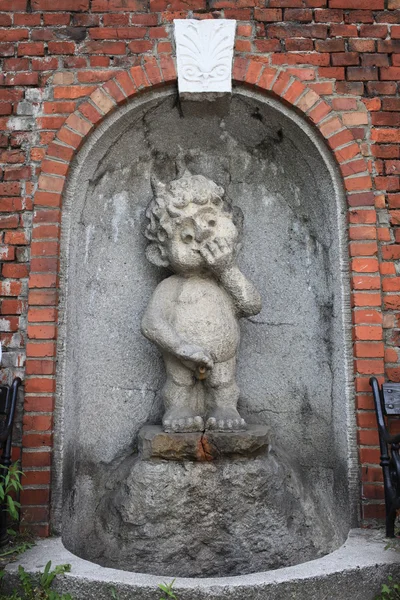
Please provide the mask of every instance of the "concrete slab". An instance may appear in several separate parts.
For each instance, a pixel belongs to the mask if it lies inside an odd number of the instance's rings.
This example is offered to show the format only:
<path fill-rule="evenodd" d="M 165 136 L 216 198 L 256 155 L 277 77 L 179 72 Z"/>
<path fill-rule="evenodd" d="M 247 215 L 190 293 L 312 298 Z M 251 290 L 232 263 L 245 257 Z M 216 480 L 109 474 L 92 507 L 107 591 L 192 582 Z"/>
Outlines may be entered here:
<path fill-rule="evenodd" d="M 295 566 L 243 576 L 199 579 L 179 578 L 175 581 L 174 589 L 179 600 L 264 600 L 373 600 L 390 574 L 400 579 L 400 552 L 385 548 L 387 543 L 381 531 L 356 529 L 351 531 L 345 544 L 336 551 L 322 558 Z M 57 578 L 55 586 L 59 592 L 70 593 L 75 600 L 110 600 L 113 587 L 121 600 L 159 600 L 160 593 L 157 587 L 160 582 L 173 580 L 173 573 L 162 577 L 104 568 L 77 557 L 65 549 L 60 538 L 40 540 L 37 545 L 20 557 L 19 561 L 8 565 L 4 584 L 7 592 L 11 592 L 18 579 L 17 573 L 19 564 L 29 573 L 36 574 L 43 569 L 49 559 L 53 565 L 71 563 L 71 572 L 62 577 Z"/>

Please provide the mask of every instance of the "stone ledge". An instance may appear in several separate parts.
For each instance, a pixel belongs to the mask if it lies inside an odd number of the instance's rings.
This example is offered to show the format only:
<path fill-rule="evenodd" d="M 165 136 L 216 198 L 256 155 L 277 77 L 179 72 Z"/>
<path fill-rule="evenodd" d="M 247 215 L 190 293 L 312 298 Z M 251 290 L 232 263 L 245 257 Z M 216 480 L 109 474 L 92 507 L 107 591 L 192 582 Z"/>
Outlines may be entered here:
<path fill-rule="evenodd" d="M 319 559 L 289 567 L 241 576 L 214 578 L 177 578 L 174 585 L 174 591 L 181 600 L 257 600 L 263 599 L 278 600 L 293 598 L 297 600 L 320 600 L 325 597 L 331 600 L 373 600 L 390 574 L 397 579 L 400 575 L 400 553 L 390 549 L 384 550 L 387 543 L 382 532 L 356 529 L 351 531 L 347 540 L 339 549 Z M 50 559 L 54 565 L 71 563 L 71 572 L 56 578 L 53 587 L 60 593 L 69 593 L 77 600 L 110 600 L 110 588 L 114 587 L 121 600 L 136 598 L 143 600 L 158 600 L 157 584 L 171 581 L 175 573 L 151 575 L 106 568 L 80 558 L 65 549 L 60 538 L 48 538 L 37 541 L 35 546 L 18 557 L 16 562 L 7 564 L 2 593 L 11 593 L 19 582 L 18 569 L 20 564 L 31 576 L 38 577 Z"/>
<path fill-rule="evenodd" d="M 224 432 L 210 431 L 190 433 L 165 433 L 161 426 L 148 425 L 143 427 L 139 433 L 138 443 L 139 447 L 139 455 L 143 460 L 158 459 L 179 461 L 183 460 L 200 461 L 212 461 L 224 458 L 248 458 L 267 452 L 269 443 L 269 432 L 267 427 L 262 425 L 248 425 L 247 430 L 234 432 Z"/>

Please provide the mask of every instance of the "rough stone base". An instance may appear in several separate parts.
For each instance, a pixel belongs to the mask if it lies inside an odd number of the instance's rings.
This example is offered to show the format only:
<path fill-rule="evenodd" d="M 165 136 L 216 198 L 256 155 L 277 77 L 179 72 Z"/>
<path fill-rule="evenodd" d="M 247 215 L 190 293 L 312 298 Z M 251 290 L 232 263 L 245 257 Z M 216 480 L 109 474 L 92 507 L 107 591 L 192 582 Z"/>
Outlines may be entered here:
<path fill-rule="evenodd" d="M 210 431 L 191 433 L 165 433 L 161 426 L 154 426 L 150 425 L 142 428 L 139 433 L 139 456 L 144 460 L 154 459 L 175 460 L 211 461 L 223 458 L 247 458 L 267 452 L 269 440 L 268 428 L 263 425 L 249 425 L 247 429 L 243 431 L 222 432 Z"/>
<path fill-rule="evenodd" d="M 390 574 L 398 581 L 400 577 L 400 552 L 385 549 L 386 541 L 380 532 L 368 530 L 353 530 L 345 544 L 336 551 L 320 559 L 290 567 L 246 576 L 200 579 L 177 579 L 173 587 L 179 600 L 272 600 L 288 600 L 294 598 L 298 600 L 373 600 Z M 36 546 L 19 557 L 18 561 L 7 566 L 3 592 L 10 593 L 18 582 L 17 570 L 20 564 L 31 575 L 39 574 L 50 559 L 54 565 L 71 563 L 71 572 L 56 579 L 54 587 L 61 593 L 70 593 L 75 600 L 110 600 L 112 587 L 116 590 L 120 600 L 159 600 L 158 584 L 164 581 L 170 582 L 174 573 L 162 577 L 105 568 L 81 559 L 66 550 L 59 538 L 39 541 Z"/>
<path fill-rule="evenodd" d="M 106 491 L 97 508 L 91 531 L 69 547 L 78 554 L 103 566 L 164 575 L 201 577 L 235 575 L 291 565 L 320 556 L 339 546 L 341 541 L 326 513 L 318 514 L 312 499 L 305 491 L 301 480 L 285 457 L 271 452 L 245 460 L 223 459 L 212 462 L 157 460 L 143 460 L 137 456 L 130 457 L 110 476 Z"/>

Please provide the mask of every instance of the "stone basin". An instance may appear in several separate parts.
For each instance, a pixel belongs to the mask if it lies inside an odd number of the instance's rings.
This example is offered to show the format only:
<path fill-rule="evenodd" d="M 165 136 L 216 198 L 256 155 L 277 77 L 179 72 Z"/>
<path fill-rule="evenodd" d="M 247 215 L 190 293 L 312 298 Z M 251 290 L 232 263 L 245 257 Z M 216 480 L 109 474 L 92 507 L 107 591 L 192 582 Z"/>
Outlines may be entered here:
<path fill-rule="evenodd" d="M 400 577 L 400 552 L 386 548 L 388 542 L 380 531 L 353 529 L 344 544 L 337 550 L 319 559 L 289 567 L 241 576 L 213 578 L 177 578 L 173 586 L 178 600 L 259 600 L 263 599 L 274 600 L 373 600 L 389 576 Z M 5 590 L 10 593 L 18 580 L 17 572 L 20 564 L 31 575 L 41 572 L 49 559 L 53 566 L 67 563 L 71 564 L 71 571 L 65 575 L 56 579 L 55 588 L 62 593 L 70 593 L 75 600 L 110 600 L 113 587 L 121 600 L 159 600 L 161 594 L 157 588 L 159 583 L 171 581 L 174 577 L 173 572 L 163 577 L 106 568 L 82 559 L 65 549 L 60 538 L 54 538 L 39 541 L 36 546 L 22 555 L 17 562 L 9 564 L 6 569 Z"/>

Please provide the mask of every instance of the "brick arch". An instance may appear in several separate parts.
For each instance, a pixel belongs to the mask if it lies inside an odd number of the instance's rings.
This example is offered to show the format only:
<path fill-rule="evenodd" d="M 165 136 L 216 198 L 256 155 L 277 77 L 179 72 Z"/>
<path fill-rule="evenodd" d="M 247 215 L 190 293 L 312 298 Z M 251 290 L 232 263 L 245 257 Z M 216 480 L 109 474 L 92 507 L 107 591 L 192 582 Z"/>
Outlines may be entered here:
<path fill-rule="evenodd" d="M 27 410 L 52 412 L 54 406 L 57 326 L 59 243 L 62 197 L 71 163 L 74 157 L 92 131 L 112 112 L 135 96 L 165 84 L 176 82 L 176 72 L 173 60 L 168 57 L 146 61 L 146 65 L 133 67 L 98 87 L 66 120 L 49 146 L 41 167 L 41 173 L 34 199 L 34 208 L 31 270 L 29 278 L 27 362 L 25 389 L 28 394 L 26 404 Z M 235 58 L 233 76 L 234 82 L 275 96 L 301 114 L 318 129 L 335 156 L 343 177 L 346 192 L 371 192 L 372 183 L 367 164 L 350 130 L 346 128 L 341 119 L 321 97 L 304 83 L 286 71 L 284 66 L 273 68 L 255 60 Z M 48 424 L 48 434 L 38 433 L 35 441 L 35 425 L 28 419 L 24 422 L 23 445 L 23 466 L 47 466 L 51 465 L 52 424 Z M 41 523 L 48 521 L 49 490 L 39 490 L 44 493 L 34 503 L 43 507 Z M 35 521 L 38 517 L 32 519 L 31 511 L 22 498 L 22 516 Z M 35 528 L 38 535 L 46 535 L 50 532 L 48 524 Z M 30 448 L 44 447 L 40 453 L 29 453 Z M 45 431 L 45 425 L 41 421 L 37 426 L 40 432 Z M 32 396 L 38 400 L 32 403 Z"/>

